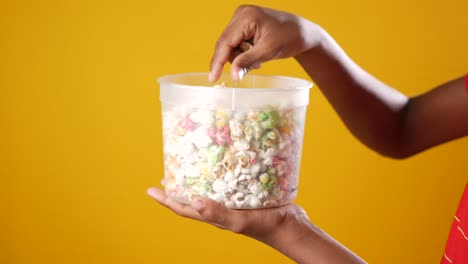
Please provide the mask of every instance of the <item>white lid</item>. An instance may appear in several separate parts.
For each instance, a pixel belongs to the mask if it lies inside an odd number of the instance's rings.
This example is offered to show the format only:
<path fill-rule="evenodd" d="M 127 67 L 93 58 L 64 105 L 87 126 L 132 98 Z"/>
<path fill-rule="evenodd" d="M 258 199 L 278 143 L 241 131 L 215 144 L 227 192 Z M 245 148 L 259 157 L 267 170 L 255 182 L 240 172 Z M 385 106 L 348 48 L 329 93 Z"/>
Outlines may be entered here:
<path fill-rule="evenodd" d="M 159 78 L 160 88 L 160 99 L 162 103 L 179 105 L 183 107 L 214 109 L 223 108 L 235 110 L 259 108 L 270 106 L 285 108 L 294 108 L 308 105 L 309 99 L 309 89 L 313 86 L 310 82 L 302 79 L 282 76 L 278 76 L 249 74 L 245 76 L 243 80 L 237 83 L 233 82 L 229 74 L 223 74 L 218 82 L 215 84 L 208 82 L 208 73 L 184 73 L 165 76 Z M 224 82 L 230 88 L 220 87 L 214 87 L 214 85 L 219 85 Z"/>

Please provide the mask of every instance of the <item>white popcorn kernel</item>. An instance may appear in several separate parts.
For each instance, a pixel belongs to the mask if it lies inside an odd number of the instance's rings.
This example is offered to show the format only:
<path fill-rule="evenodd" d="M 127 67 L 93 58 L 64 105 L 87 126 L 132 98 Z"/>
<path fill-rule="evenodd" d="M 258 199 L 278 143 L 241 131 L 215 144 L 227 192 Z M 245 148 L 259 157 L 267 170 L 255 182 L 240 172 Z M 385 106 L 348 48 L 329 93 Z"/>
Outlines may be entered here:
<path fill-rule="evenodd" d="M 252 161 L 253 158 L 254 160 L 256 156 L 256 152 L 252 151 L 245 151 L 245 153 L 249 156 Z"/>
<path fill-rule="evenodd" d="M 230 133 L 233 138 L 241 138 L 243 135 L 243 128 L 244 130 L 242 123 L 235 119 L 231 120 L 229 122 Z"/>
<path fill-rule="evenodd" d="M 245 202 L 244 201 L 245 196 L 244 193 L 240 192 L 237 192 L 236 194 L 232 196 L 232 200 L 235 204 L 237 208 L 241 208 L 244 207 Z"/>
<path fill-rule="evenodd" d="M 235 149 L 240 151 L 244 151 L 249 149 L 250 147 L 249 143 L 244 139 L 240 139 L 233 142 L 235 143 L 233 144 Z"/>
<path fill-rule="evenodd" d="M 198 161 L 207 161 L 207 149 L 205 148 L 200 148 L 196 155 Z"/>
<path fill-rule="evenodd" d="M 168 141 L 165 146 L 166 151 L 169 155 L 173 156 L 177 156 L 181 151 L 181 150 L 183 147 L 184 146 L 183 143 L 175 140 L 168 140 Z"/>
<path fill-rule="evenodd" d="M 268 192 L 262 192 L 258 194 L 258 198 L 261 199 L 263 199 L 268 196 Z"/>
<path fill-rule="evenodd" d="M 238 178 L 238 181 L 241 181 L 246 179 L 246 175 L 245 174 L 241 174 Z"/>
<path fill-rule="evenodd" d="M 223 164 L 228 171 L 230 171 L 234 170 L 235 166 L 236 162 L 237 164 L 237 159 L 234 153 L 236 151 L 230 150 L 226 152 L 222 161 Z"/>
<path fill-rule="evenodd" d="M 203 126 L 208 127 L 212 126 L 214 122 L 215 119 L 214 114 L 212 111 L 204 110 L 199 110 L 191 114 L 190 115 L 190 119 L 195 122 L 197 123 L 201 123 Z"/>
<path fill-rule="evenodd" d="M 255 163 L 257 164 L 253 164 L 250 168 L 250 173 L 254 178 L 257 177 L 260 171 L 261 166 L 259 165 L 261 164 Z"/>
<path fill-rule="evenodd" d="M 241 169 L 241 165 L 239 164 L 238 163 L 234 171 L 235 176 L 238 177 L 240 175 Z"/>
<path fill-rule="evenodd" d="M 251 194 L 250 193 L 250 192 L 248 188 L 247 187 L 248 183 L 247 185 L 244 185 L 242 189 L 239 191 L 241 192 L 245 195 Z"/>
<path fill-rule="evenodd" d="M 198 166 L 194 166 L 190 165 L 185 168 L 184 172 L 187 177 L 199 177 L 201 175 L 200 170 L 200 169 Z"/>
<path fill-rule="evenodd" d="M 264 190 L 264 189 L 261 183 L 257 181 L 253 182 L 249 185 L 249 191 L 253 194 L 257 195 L 257 196 L 261 194 Z"/>
<path fill-rule="evenodd" d="M 233 171 L 227 171 L 225 174 L 224 179 L 225 181 L 230 182 L 234 180 L 236 180 L 236 176 Z"/>
<path fill-rule="evenodd" d="M 228 184 L 228 191 L 231 192 L 236 190 L 238 181 L 237 179 L 235 180 L 229 181 Z"/>
<path fill-rule="evenodd" d="M 222 193 L 228 189 L 228 185 L 225 181 L 221 180 L 216 180 L 212 185 L 212 189 L 217 193 Z"/>
<path fill-rule="evenodd" d="M 177 183 L 181 183 L 183 182 L 185 177 L 185 173 L 183 169 L 176 169 L 174 175 L 174 176 L 176 179 Z"/>
<path fill-rule="evenodd" d="M 250 166 L 246 168 L 241 168 L 241 173 L 246 174 L 250 173 L 251 169 L 250 170 Z"/>
<path fill-rule="evenodd" d="M 215 123 L 216 127 L 220 128 L 225 126 L 228 122 L 231 116 L 231 113 L 228 111 L 220 109 L 215 112 Z"/>
<path fill-rule="evenodd" d="M 272 165 L 274 158 L 273 156 L 268 156 L 264 158 L 263 162 L 264 164 L 269 166 Z"/>
<path fill-rule="evenodd" d="M 272 148 L 268 148 L 263 152 L 261 156 L 263 157 L 263 163 L 266 165 L 272 165 L 274 157 L 276 153 L 276 151 Z"/>
<path fill-rule="evenodd" d="M 229 208 L 233 208 L 234 206 L 234 202 L 229 200 L 230 201 L 226 201 L 224 204 L 225 206 Z"/>
<path fill-rule="evenodd" d="M 222 202 L 223 200 L 223 195 L 220 193 L 216 192 L 216 193 L 210 195 L 209 198 L 210 198 L 216 201 L 217 202 Z"/>
<path fill-rule="evenodd" d="M 261 138 L 263 130 L 257 122 L 253 122 L 255 123 L 252 123 L 253 137 L 254 135 L 255 140 L 259 140 Z"/>
<path fill-rule="evenodd" d="M 194 133 L 192 131 L 188 131 L 183 135 L 185 136 L 180 137 L 180 141 L 185 145 L 189 145 L 193 144 L 194 140 Z"/>
<path fill-rule="evenodd" d="M 205 148 L 209 146 L 209 145 L 213 143 L 213 141 L 208 134 L 208 129 L 205 127 L 199 127 L 192 133 L 193 139 L 193 141 L 197 148 Z"/>
<path fill-rule="evenodd" d="M 252 208 L 256 208 L 260 206 L 261 205 L 261 201 L 260 200 L 256 195 L 250 194 L 246 196 L 244 200 L 248 207 Z"/>
<path fill-rule="evenodd" d="M 243 208 L 245 204 L 245 202 L 243 201 L 235 201 L 236 208 Z"/>
<path fill-rule="evenodd" d="M 193 144 L 185 144 L 180 153 L 180 156 L 186 157 L 190 156 L 195 153 L 195 148 Z"/>
<path fill-rule="evenodd" d="M 217 163 L 213 169 L 213 175 L 218 179 L 220 179 L 224 177 L 226 170 L 223 164 L 221 163 Z"/>
<path fill-rule="evenodd" d="M 276 152 L 274 148 L 270 148 L 266 149 L 266 150 L 264 154 L 266 156 L 273 156 L 277 153 Z"/>
<path fill-rule="evenodd" d="M 244 121 L 246 117 L 246 113 L 244 112 L 237 112 L 236 114 L 235 112 L 234 119 L 240 122 L 243 122 Z"/>

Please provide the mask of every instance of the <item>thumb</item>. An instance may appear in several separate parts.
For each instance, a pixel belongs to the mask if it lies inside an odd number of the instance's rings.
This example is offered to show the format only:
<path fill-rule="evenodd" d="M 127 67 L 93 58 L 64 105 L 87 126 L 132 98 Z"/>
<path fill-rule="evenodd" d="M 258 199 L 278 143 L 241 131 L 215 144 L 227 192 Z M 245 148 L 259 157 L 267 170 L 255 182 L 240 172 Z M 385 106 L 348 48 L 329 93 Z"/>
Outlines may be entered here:
<path fill-rule="evenodd" d="M 231 72 L 231 76 L 234 81 L 240 81 L 250 70 L 259 68 L 261 63 L 268 61 L 274 57 L 274 53 L 271 48 L 264 45 L 259 44 L 254 46 L 245 52 L 244 52 L 239 55 L 232 61 Z"/>

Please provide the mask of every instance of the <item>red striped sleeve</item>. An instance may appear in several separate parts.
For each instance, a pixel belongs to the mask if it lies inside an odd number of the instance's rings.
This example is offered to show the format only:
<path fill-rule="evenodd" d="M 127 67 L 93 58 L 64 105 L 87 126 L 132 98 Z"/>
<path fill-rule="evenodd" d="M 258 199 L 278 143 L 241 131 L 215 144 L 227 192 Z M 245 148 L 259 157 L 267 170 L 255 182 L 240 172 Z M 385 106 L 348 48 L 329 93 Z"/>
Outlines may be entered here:
<path fill-rule="evenodd" d="M 441 262 L 443 264 L 468 264 L 468 183 L 465 188 L 464 194 L 463 194 L 457 211 L 455 215 L 449 235 L 444 255 Z M 467 80 L 468 78 L 464 79 Z"/>

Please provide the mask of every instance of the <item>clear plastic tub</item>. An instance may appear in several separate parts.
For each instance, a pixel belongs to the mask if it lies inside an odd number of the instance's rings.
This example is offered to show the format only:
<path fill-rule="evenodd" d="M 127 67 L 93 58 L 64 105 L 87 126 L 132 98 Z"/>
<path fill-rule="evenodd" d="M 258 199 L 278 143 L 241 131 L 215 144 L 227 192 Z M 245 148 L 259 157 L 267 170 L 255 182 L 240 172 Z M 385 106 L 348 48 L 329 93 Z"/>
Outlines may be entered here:
<path fill-rule="evenodd" d="M 208 73 L 186 73 L 160 77 L 160 99 L 162 104 L 164 153 L 164 175 L 163 184 L 169 197 L 183 203 L 189 203 L 196 196 L 208 197 L 230 208 L 241 209 L 252 209 L 279 206 L 293 201 L 297 195 L 306 108 L 309 101 L 309 89 L 313 85 L 305 80 L 287 77 L 249 74 L 240 83 L 232 83 L 229 73 L 224 74 L 215 87 L 207 81 Z M 222 83 L 227 87 L 220 87 Z"/>

